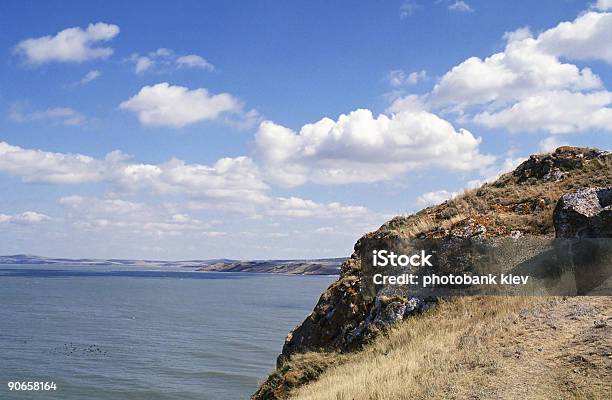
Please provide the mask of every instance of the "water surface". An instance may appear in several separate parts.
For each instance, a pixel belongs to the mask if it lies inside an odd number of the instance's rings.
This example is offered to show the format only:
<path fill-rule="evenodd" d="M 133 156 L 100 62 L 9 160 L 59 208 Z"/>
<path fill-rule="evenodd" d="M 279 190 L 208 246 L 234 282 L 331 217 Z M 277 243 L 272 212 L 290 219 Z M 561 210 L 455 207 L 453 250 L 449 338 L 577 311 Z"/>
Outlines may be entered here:
<path fill-rule="evenodd" d="M 0 399 L 148 399 L 246 399 L 256 388 L 259 381 L 272 369 L 286 334 L 310 312 L 324 288 L 336 278 L 327 276 L 295 276 L 247 273 L 203 273 L 178 268 L 148 271 L 130 267 L 70 267 L 19 265 L 0 265 Z M 40 393 L 8 392 L 7 381 L 54 381 L 58 391 Z"/>

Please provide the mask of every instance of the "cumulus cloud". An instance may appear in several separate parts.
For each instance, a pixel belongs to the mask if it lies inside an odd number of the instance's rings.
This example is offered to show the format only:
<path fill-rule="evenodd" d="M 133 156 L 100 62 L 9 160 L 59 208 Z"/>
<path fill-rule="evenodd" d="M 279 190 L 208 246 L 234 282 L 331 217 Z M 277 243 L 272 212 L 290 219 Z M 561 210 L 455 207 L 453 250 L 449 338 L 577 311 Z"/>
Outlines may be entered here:
<path fill-rule="evenodd" d="M 44 214 L 33 211 L 26 211 L 21 213 L 13 215 L 9 215 L 0 213 L 0 226 L 4 224 L 10 224 L 27 225 L 36 224 L 52 220 L 52 218 Z"/>
<path fill-rule="evenodd" d="M 261 180 L 257 167 L 250 158 L 242 156 L 234 158 L 222 158 L 211 166 L 199 164 L 187 164 L 182 160 L 174 159 L 159 165 L 126 163 L 115 167 L 115 171 L 109 171 L 109 180 L 125 189 L 149 188 L 158 193 L 166 194 L 183 193 L 195 198 L 235 200 L 259 203 L 266 200 L 264 193 L 268 186 Z"/>
<path fill-rule="evenodd" d="M 134 195 L 144 190 L 163 196 L 186 196 L 190 201 L 181 203 L 191 210 L 210 209 L 269 216 L 328 218 L 349 218 L 369 216 L 369 211 L 365 207 L 345 205 L 336 202 L 322 203 L 296 197 L 274 197 L 267 194 L 269 187 L 263 180 L 256 164 L 249 157 L 222 158 L 212 165 L 192 164 L 176 159 L 160 164 L 149 164 L 130 162 L 128 157 L 119 151 L 110 152 L 103 160 L 78 154 L 66 154 L 27 149 L 0 142 L 0 171 L 20 178 L 25 182 L 60 184 L 104 183 L 112 185 L 118 195 Z M 168 229 L 175 229 L 177 225 L 194 222 L 183 212 L 171 207 L 160 211 L 147 205 L 114 198 L 100 199 L 77 196 L 70 196 L 60 199 L 59 204 L 78 214 L 76 219 L 81 220 L 87 215 L 87 227 L 121 226 L 121 221 L 132 218 L 138 218 L 132 222 L 156 221 L 156 227 L 162 229 L 163 224 L 169 224 Z M 161 211 L 167 214 L 161 218 Z"/>
<path fill-rule="evenodd" d="M 451 192 L 444 190 L 440 190 L 438 191 L 433 191 L 424 193 L 417 198 L 417 203 L 421 206 L 426 207 L 439 204 L 447 200 L 451 199 L 455 197 L 460 193 L 456 192 Z"/>
<path fill-rule="evenodd" d="M 64 29 L 53 36 L 47 36 L 26 39 L 18 43 L 14 51 L 23 56 L 28 64 L 35 65 L 39 65 L 52 62 L 82 62 L 95 59 L 101 59 L 106 58 L 113 54 L 113 49 L 109 47 L 98 46 L 100 42 L 106 42 L 112 39 L 119 34 L 120 28 L 116 25 L 100 22 L 90 25 L 85 29 L 78 27 Z"/>
<path fill-rule="evenodd" d="M 458 0 L 456 1 L 455 1 L 451 4 L 448 7 L 449 10 L 459 12 L 472 12 L 474 11 L 472 7 L 467 3 L 464 1 Z"/>
<path fill-rule="evenodd" d="M 163 236 L 167 235 L 176 236 L 191 232 L 198 232 L 210 228 L 210 224 L 186 214 L 175 214 L 163 206 L 153 206 L 143 203 L 114 198 L 105 198 L 74 196 L 67 196 L 59 199 L 58 203 L 66 209 L 67 222 L 81 229 L 94 231 L 107 230 L 115 232 L 122 231 L 144 235 Z"/>
<path fill-rule="evenodd" d="M 573 22 L 563 22 L 552 28 L 540 34 L 537 38 L 538 46 L 545 52 L 570 59 L 579 60 L 600 59 L 612 64 L 612 47 L 609 40 L 612 36 L 612 13 L 604 12 L 587 12 L 577 17 Z M 602 1 L 602 7 L 610 8 L 610 4 L 605 5 Z"/>
<path fill-rule="evenodd" d="M 287 198 L 279 197 L 270 200 L 267 206 L 267 215 L 306 218 L 358 218 L 366 215 L 370 212 L 364 207 L 358 206 L 348 206 L 335 202 L 326 204 L 296 197 Z"/>
<path fill-rule="evenodd" d="M 579 15 L 574 21 L 565 21 L 539 34 L 535 39 L 539 48 L 544 52 L 569 59 L 576 60 L 602 60 L 612 64 L 612 50 L 609 44 L 609 38 L 612 33 L 612 12 L 603 12 L 589 11 Z M 610 8 L 609 0 L 601 1 L 599 9 L 603 11 Z"/>
<path fill-rule="evenodd" d="M 502 127 L 515 132 L 538 132 L 543 131 L 555 134 L 578 132 L 590 130 L 612 130 L 612 93 L 607 91 L 598 91 L 586 93 L 566 91 L 548 91 L 531 95 L 524 98 L 510 107 L 494 112 L 485 111 L 474 116 L 474 122 L 492 128 Z"/>
<path fill-rule="evenodd" d="M 554 134 L 595 130 L 612 131 L 611 119 L 610 94 L 605 88 L 600 78 L 587 67 L 581 68 L 573 64 L 561 61 L 561 59 L 574 59 L 579 60 L 598 59 L 612 63 L 612 47 L 609 40 L 612 34 L 612 14 L 592 11 L 587 11 L 571 22 L 564 22 L 535 36 L 525 27 L 505 35 L 507 42 L 504 50 L 486 58 L 471 57 L 448 71 L 425 99 L 429 107 L 446 109 L 458 113 L 460 122 L 470 121 L 491 128 L 503 128 L 511 131 L 546 132 Z"/>
<path fill-rule="evenodd" d="M 426 71 L 424 70 L 407 73 L 402 70 L 394 70 L 388 73 L 387 78 L 391 86 L 396 87 L 407 85 L 414 85 L 421 81 L 425 80 L 427 77 Z"/>
<path fill-rule="evenodd" d="M 132 54 L 128 60 L 134 64 L 134 71 L 139 74 L 146 72 L 144 71 L 169 72 L 176 69 L 185 69 L 190 68 L 201 69 L 207 71 L 214 71 L 215 67 L 203 57 L 195 54 L 191 54 L 179 56 L 173 50 L 165 48 L 159 48 L 156 50 L 142 55 L 137 53 Z"/>
<path fill-rule="evenodd" d="M 208 71 L 213 71 L 215 67 L 202 57 L 198 55 L 190 54 L 191 55 L 182 56 L 176 59 L 176 63 L 178 68 L 199 68 Z"/>
<path fill-rule="evenodd" d="M 45 121 L 62 124 L 68 126 L 73 126 L 82 125 L 86 120 L 85 116 L 81 113 L 69 107 L 56 107 L 38 111 L 26 112 L 20 104 L 13 104 L 10 109 L 9 116 L 12 120 L 17 122 L 36 121 Z"/>
<path fill-rule="evenodd" d="M 88 182 L 98 182 L 104 180 L 105 162 L 94 158 L 78 154 L 72 154 L 56 153 L 37 150 L 26 149 L 0 141 L 0 171 L 19 177 L 25 182 L 37 182 L 46 183 L 69 184 Z"/>
<path fill-rule="evenodd" d="M 483 59 L 472 57 L 449 70 L 434 88 L 430 97 L 434 105 L 457 105 L 461 107 L 467 107 L 472 105 L 505 104 L 535 93 L 550 90 L 582 90 L 600 88 L 602 84 L 600 79 L 588 68 L 579 69 L 576 65 L 560 62 L 555 55 L 542 52 L 537 41 L 524 29 L 507 35 L 508 42 L 504 51 Z"/>
<path fill-rule="evenodd" d="M 140 122 L 144 125 L 151 125 L 177 127 L 181 127 L 201 121 L 217 119 L 222 113 L 242 113 L 242 105 L 240 101 L 228 93 L 211 94 L 204 88 L 190 90 L 186 87 L 171 85 L 166 82 L 150 86 L 145 86 L 134 96 L 120 104 L 120 109 L 130 111 L 136 114 Z"/>
<path fill-rule="evenodd" d="M 167 194 L 185 194 L 193 198 L 206 199 L 215 199 L 220 201 L 235 200 L 246 202 L 262 202 L 265 198 L 263 193 L 268 186 L 260 179 L 258 171 L 252 160 L 247 157 L 223 158 L 211 166 L 199 164 L 188 164 L 181 160 L 173 159 L 165 163 L 157 164 L 130 163 L 127 156 L 118 151 L 111 152 L 103 160 L 79 154 L 54 153 L 38 150 L 26 149 L 0 142 L 0 171 L 19 177 L 25 182 L 61 184 L 74 184 L 104 182 L 112 184 L 119 190 L 126 192 L 133 192 L 137 190 L 150 190 L 156 193 Z"/>
<path fill-rule="evenodd" d="M 464 129 L 457 130 L 448 122 L 426 111 L 407 111 L 374 117 L 370 110 L 358 109 L 346 115 L 342 115 L 335 121 L 329 118 L 324 118 L 314 123 L 305 125 L 297 132 L 270 121 L 262 122 L 256 135 L 256 157 L 265 167 L 270 180 L 288 186 L 295 186 L 309 182 L 327 184 L 341 184 L 387 180 L 411 170 L 426 167 L 442 167 L 454 170 L 469 170 L 481 168 L 493 162 L 493 158 L 479 153 L 480 140 Z"/>

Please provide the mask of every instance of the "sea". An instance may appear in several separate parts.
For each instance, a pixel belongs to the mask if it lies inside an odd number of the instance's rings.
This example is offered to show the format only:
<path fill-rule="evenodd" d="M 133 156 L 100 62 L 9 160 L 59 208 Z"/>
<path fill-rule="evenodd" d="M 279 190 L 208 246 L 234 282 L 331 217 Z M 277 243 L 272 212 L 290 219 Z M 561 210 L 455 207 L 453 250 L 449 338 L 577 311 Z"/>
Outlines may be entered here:
<path fill-rule="evenodd" d="M 139 267 L 19 265 L 0 265 L 0 399 L 117 400 L 133 400 L 246 399 L 273 368 L 287 333 L 310 313 L 322 292 L 336 277 L 330 276 L 303 276 L 250 273 L 228 273 L 198 272 L 184 268 L 144 269 Z M 39 382 L 39 390 L 8 390 L 23 385 L 14 383 Z M 42 390 L 46 386 L 56 389 Z"/>

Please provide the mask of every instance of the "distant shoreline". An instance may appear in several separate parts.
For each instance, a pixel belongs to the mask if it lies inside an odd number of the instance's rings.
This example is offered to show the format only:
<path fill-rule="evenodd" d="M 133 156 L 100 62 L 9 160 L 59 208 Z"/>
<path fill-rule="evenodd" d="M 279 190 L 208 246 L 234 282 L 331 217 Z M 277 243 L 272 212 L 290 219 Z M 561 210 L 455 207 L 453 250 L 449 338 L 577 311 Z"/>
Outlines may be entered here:
<path fill-rule="evenodd" d="M 92 259 L 84 258 L 76 259 L 43 257 L 39 255 L 14 255 L 0 256 L 0 264 L 33 265 L 63 265 L 79 267 L 90 266 L 106 266 L 156 268 L 164 267 L 169 268 L 192 268 L 196 271 L 211 272 L 269 273 L 299 275 L 338 275 L 342 264 L 347 258 L 308 259 L 292 260 L 243 260 L 221 259 L 169 261 L 155 260 L 107 259 Z"/>

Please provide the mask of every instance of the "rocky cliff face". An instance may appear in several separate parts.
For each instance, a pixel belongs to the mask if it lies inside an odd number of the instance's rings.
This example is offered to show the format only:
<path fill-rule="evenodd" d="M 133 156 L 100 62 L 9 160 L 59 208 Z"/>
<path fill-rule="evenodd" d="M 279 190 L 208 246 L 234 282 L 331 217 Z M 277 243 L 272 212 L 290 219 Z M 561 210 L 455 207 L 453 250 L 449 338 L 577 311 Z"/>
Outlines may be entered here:
<path fill-rule="evenodd" d="M 560 198 L 565 194 L 589 187 L 612 187 L 612 153 L 586 148 L 562 147 L 550 154 L 532 156 L 514 171 L 504 175 L 494 182 L 437 206 L 428 208 L 408 217 L 397 217 L 387 222 L 376 231 L 366 234 L 356 243 L 353 254 L 342 266 L 340 277 L 323 293 L 313 311 L 304 322 L 289 333 L 277 362 L 278 371 L 267 380 L 254 395 L 253 399 L 268 399 L 283 398 L 292 386 L 304 383 L 313 377 L 294 378 L 301 373 L 286 366 L 294 354 L 315 351 L 347 352 L 357 349 L 388 327 L 427 308 L 430 303 L 425 299 L 381 296 L 365 297 L 361 290 L 361 256 L 373 242 L 381 248 L 398 239 L 416 238 L 482 237 L 489 238 L 508 236 L 537 235 L 553 236 L 556 228 L 558 234 L 565 237 L 585 232 L 587 226 L 590 232 L 609 233 L 612 198 L 612 189 L 587 189 L 565 197 L 557 204 Z M 558 213 L 553 221 L 555 206 Z"/>

